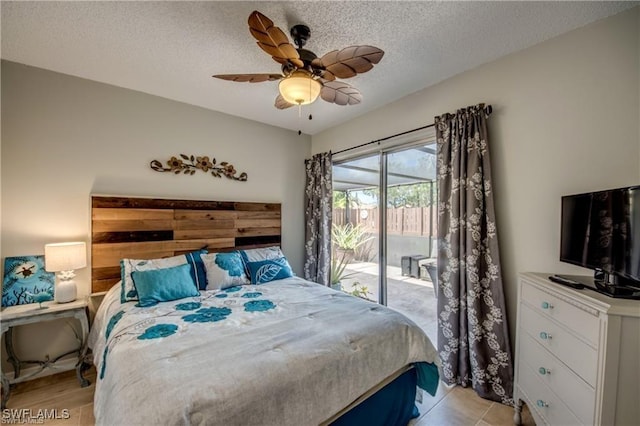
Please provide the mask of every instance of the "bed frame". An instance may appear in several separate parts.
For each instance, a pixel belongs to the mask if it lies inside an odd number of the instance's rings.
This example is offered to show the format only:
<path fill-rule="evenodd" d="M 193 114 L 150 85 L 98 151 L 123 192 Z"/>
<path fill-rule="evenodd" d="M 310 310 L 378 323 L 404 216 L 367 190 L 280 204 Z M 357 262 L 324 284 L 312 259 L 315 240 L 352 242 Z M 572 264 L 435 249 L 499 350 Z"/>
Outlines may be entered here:
<path fill-rule="evenodd" d="M 106 291 L 120 280 L 120 258 L 147 259 L 172 256 L 203 248 L 213 251 L 223 252 L 241 248 L 247 249 L 281 244 L 281 203 L 240 202 L 97 196 L 91 196 L 91 270 L 92 294 Z"/>

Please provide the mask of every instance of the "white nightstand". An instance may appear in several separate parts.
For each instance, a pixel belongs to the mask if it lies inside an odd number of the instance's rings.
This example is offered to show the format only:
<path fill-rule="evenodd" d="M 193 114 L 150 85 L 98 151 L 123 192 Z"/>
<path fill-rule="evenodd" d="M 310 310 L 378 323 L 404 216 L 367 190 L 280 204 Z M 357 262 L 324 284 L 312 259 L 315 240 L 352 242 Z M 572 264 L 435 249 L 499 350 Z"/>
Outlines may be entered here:
<path fill-rule="evenodd" d="M 1 409 L 5 409 L 10 393 L 10 385 L 27 380 L 47 368 L 53 367 L 56 362 L 62 358 L 73 353 L 78 353 L 78 359 L 75 367 L 77 376 L 81 386 L 85 387 L 91 383 L 82 376 L 84 360 L 87 349 L 87 340 L 89 329 L 87 310 L 88 303 L 86 298 L 80 298 L 72 302 L 61 304 L 52 301 L 42 303 L 47 309 L 39 309 L 39 304 L 30 304 L 7 307 L 0 310 L 0 326 L 1 330 L 0 337 L 6 333 L 5 344 L 8 356 L 8 361 L 12 363 L 14 370 L 14 378 L 10 380 L 2 371 L 1 375 L 2 389 Z M 62 318 L 75 318 L 79 320 L 81 327 L 81 334 L 78 348 L 54 358 L 40 361 L 21 361 L 15 354 L 13 348 L 13 328 L 17 326 L 54 320 Z M 20 377 L 20 371 L 23 364 L 35 364 L 41 366 L 40 370 L 27 376 Z"/>

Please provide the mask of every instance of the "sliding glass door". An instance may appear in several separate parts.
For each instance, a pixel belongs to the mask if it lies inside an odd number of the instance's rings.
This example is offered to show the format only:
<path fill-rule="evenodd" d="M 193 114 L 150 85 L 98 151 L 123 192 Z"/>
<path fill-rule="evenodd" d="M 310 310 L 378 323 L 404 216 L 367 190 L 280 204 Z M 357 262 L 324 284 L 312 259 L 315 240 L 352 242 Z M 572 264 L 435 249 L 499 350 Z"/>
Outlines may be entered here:
<path fill-rule="evenodd" d="M 414 147 L 406 148 L 382 154 L 383 162 L 386 157 L 383 199 L 386 212 L 386 223 L 383 228 L 386 244 L 382 251 L 386 268 L 384 276 L 381 302 L 403 313 L 423 328 L 434 342 L 437 336 L 436 303 L 434 288 L 427 268 L 435 263 L 436 205 L 436 168 L 435 145 L 421 145 Z"/>
<path fill-rule="evenodd" d="M 332 242 L 334 252 L 332 262 L 333 281 L 340 281 L 342 290 L 376 302 L 380 300 L 379 286 L 379 252 L 380 236 L 379 193 L 378 188 L 380 180 L 380 157 L 377 153 L 333 165 L 333 184 L 334 194 Z"/>
<path fill-rule="evenodd" d="M 342 290 L 397 309 L 412 319 L 422 327 L 435 339 L 436 331 L 434 285 L 428 270 L 435 261 L 436 188 L 435 183 L 436 173 L 435 144 L 423 142 L 337 162 L 333 165 L 334 200 L 333 231 L 335 281 L 340 281 Z"/>

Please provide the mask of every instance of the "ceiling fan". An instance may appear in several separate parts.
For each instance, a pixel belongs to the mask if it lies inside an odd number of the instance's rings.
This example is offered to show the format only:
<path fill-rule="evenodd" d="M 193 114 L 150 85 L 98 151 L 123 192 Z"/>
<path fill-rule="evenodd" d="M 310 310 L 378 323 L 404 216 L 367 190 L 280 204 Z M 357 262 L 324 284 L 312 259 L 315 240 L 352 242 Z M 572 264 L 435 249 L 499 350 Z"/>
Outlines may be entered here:
<path fill-rule="evenodd" d="M 257 10 L 250 14 L 248 21 L 250 32 L 257 41 L 258 46 L 267 53 L 277 62 L 281 64 L 281 74 L 230 74 L 214 75 L 213 77 L 231 81 L 254 83 L 268 81 L 279 81 L 279 94 L 275 101 L 275 108 L 281 109 L 313 103 L 319 95 L 323 100 L 340 105 L 353 105 L 361 102 L 363 96 L 357 89 L 346 83 L 336 80 L 336 78 L 345 79 L 368 71 L 383 58 L 384 52 L 377 47 L 365 45 L 347 47 L 341 50 L 334 50 L 320 57 L 311 51 L 303 48 L 310 36 L 310 28 L 304 25 L 296 25 L 291 28 L 290 33 L 298 49 L 290 43 L 285 33 L 268 18 Z"/>

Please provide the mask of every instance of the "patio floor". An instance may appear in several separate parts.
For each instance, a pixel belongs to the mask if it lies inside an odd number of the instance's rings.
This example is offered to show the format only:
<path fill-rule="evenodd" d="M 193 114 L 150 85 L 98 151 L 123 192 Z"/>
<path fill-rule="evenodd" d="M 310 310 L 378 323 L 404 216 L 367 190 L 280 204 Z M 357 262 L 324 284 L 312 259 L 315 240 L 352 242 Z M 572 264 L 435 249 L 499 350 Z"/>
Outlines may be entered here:
<path fill-rule="evenodd" d="M 400 267 L 387 266 L 387 306 L 402 313 L 422 328 L 436 347 L 437 341 L 437 300 L 435 295 L 432 281 L 402 276 Z M 368 291 L 367 298 L 373 301 L 378 302 L 378 264 L 366 262 L 353 262 L 347 265 L 345 272 L 355 274 L 342 280 L 343 291 L 351 292 L 354 284 L 358 283 L 362 286 L 366 286 Z"/>

